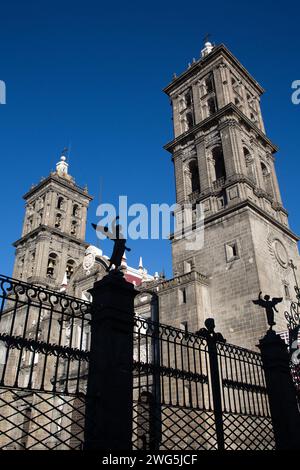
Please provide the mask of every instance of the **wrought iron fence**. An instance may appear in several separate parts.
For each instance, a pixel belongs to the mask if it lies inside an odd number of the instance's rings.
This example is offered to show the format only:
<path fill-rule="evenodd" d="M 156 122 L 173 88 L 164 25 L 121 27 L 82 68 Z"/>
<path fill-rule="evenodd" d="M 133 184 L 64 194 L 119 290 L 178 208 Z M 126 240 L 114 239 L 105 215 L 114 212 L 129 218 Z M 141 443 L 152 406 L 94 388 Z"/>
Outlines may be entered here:
<path fill-rule="evenodd" d="M 153 322 L 148 319 L 136 317 L 134 335 L 134 415 L 133 448 L 141 449 L 273 449 L 275 445 L 263 370 L 260 354 L 255 352 L 217 341 L 214 336 L 203 330 L 200 335 Z"/>
<path fill-rule="evenodd" d="M 222 336 L 204 329 L 195 334 L 140 317 L 134 316 L 133 398 L 133 448 L 150 450 L 179 449 L 274 449 L 274 440 L 264 376 L 260 354 L 222 342 Z M 0 276 L 0 449 L 82 449 L 85 426 L 85 398 L 89 358 L 91 318 L 95 305 L 39 286 Z"/>
<path fill-rule="evenodd" d="M 86 379 L 89 355 L 90 313 L 91 304 L 42 287 L 22 282 L 0 275 L 0 449 L 77 449 L 81 447 L 83 438 Z"/>
<path fill-rule="evenodd" d="M 290 357 L 290 364 L 291 372 L 297 395 L 298 403 L 300 409 L 300 350 L 299 346 L 300 342 L 300 289 L 298 285 L 298 281 L 296 275 L 296 269 L 297 269 L 292 260 L 291 259 L 290 266 L 293 271 L 295 283 L 294 289 L 295 289 L 296 300 L 291 302 L 289 311 L 285 311 L 285 317 L 287 322 L 288 334 L 288 338 Z"/>

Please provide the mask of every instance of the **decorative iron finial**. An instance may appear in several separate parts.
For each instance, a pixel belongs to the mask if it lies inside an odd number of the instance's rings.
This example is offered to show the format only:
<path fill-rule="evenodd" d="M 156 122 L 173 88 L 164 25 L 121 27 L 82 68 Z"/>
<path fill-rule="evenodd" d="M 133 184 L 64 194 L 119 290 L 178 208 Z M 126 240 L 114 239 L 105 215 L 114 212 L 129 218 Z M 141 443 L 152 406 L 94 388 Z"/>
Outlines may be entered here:
<path fill-rule="evenodd" d="M 200 329 L 196 333 L 196 335 L 203 337 L 207 339 L 209 338 L 214 340 L 214 341 L 222 343 L 226 343 L 226 340 L 221 333 L 213 331 L 215 330 L 215 323 L 214 318 L 207 318 L 204 323 L 205 327 Z"/>
<path fill-rule="evenodd" d="M 260 292 L 257 300 L 255 300 L 251 301 L 256 305 L 260 305 L 259 306 L 265 309 L 265 311 L 267 318 L 268 325 L 270 326 L 270 330 L 272 330 L 272 327 L 277 324 L 274 321 L 274 311 L 278 312 L 278 311 L 275 306 L 276 305 L 282 302 L 283 298 L 275 298 L 275 297 L 270 300 L 270 296 L 269 295 L 265 295 L 263 300 L 262 297 L 262 292 Z"/>

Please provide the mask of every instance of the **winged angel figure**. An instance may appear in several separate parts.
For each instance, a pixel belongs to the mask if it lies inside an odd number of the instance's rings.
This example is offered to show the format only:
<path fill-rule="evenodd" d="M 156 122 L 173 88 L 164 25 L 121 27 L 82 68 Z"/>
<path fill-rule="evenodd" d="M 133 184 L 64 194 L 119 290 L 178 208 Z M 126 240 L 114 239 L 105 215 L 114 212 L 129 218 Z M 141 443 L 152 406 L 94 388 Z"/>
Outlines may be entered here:
<path fill-rule="evenodd" d="M 277 298 L 275 297 L 270 300 L 270 296 L 266 294 L 262 300 L 262 292 L 260 292 L 257 300 L 253 300 L 252 302 L 257 305 L 265 309 L 268 325 L 270 326 L 270 330 L 276 324 L 274 321 L 274 311 L 278 313 L 278 311 L 275 306 L 279 303 L 282 302 L 283 298 Z"/>

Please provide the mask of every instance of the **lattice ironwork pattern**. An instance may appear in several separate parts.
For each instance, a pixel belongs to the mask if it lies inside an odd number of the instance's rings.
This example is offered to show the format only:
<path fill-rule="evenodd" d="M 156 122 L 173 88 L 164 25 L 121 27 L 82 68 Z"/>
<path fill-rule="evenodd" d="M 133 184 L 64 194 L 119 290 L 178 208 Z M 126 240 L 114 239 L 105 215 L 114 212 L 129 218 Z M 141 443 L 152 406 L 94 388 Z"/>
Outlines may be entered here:
<path fill-rule="evenodd" d="M 217 445 L 213 412 L 190 408 L 170 406 L 161 406 L 157 416 L 151 406 L 143 397 L 139 402 L 134 402 L 133 413 L 133 449 L 138 450 L 208 450 L 217 449 Z"/>
<path fill-rule="evenodd" d="M 135 316 L 134 345 L 134 381 L 135 387 L 140 393 L 144 390 L 153 393 L 149 387 L 155 388 L 154 394 L 159 392 L 159 400 L 164 405 L 181 406 L 212 410 L 212 396 L 210 384 L 208 379 L 209 365 L 209 359 L 206 339 L 194 334 L 172 327 L 141 318 Z"/>
<path fill-rule="evenodd" d="M 221 336 L 203 328 L 196 334 L 134 316 L 133 394 L 133 448 L 148 450 L 268 449 L 273 448 L 274 442 L 264 376 L 260 354 L 222 342 Z M 89 359 L 91 311 L 91 304 L 44 288 L 0 276 L 0 449 L 82 449 L 85 421 L 85 398 Z"/>
<path fill-rule="evenodd" d="M 0 276 L 0 449 L 80 449 L 83 444 L 85 395 L 89 358 L 90 312 L 91 304 L 69 296 L 37 286 Z"/>
<path fill-rule="evenodd" d="M 4 388 L 0 388 L 0 449 L 13 450 L 70 450 L 80 450 L 83 444 L 85 401 L 84 397 L 69 396 L 63 395 L 54 395 L 50 393 L 44 393 L 25 391 Z"/>
<path fill-rule="evenodd" d="M 255 352 L 218 341 L 219 335 L 211 336 L 208 330 L 203 329 L 197 334 L 153 322 L 147 319 L 135 317 L 134 341 L 134 421 L 133 448 L 158 450 L 169 449 L 273 449 L 275 444 L 272 429 L 268 399 L 260 354 Z"/>
<path fill-rule="evenodd" d="M 275 450 L 275 441 L 271 419 L 271 418 L 256 416 L 247 416 L 239 414 L 223 413 L 223 420 L 225 449 L 228 450 Z"/>
<path fill-rule="evenodd" d="M 231 413 L 266 417 L 270 417 L 269 405 L 261 357 L 259 353 L 226 343 L 216 343 L 218 357 L 221 386 L 222 403 L 223 411 Z"/>
<path fill-rule="evenodd" d="M 0 386 L 5 386 L 40 391 L 62 392 L 66 394 L 70 392 L 78 394 L 82 392 L 82 378 L 86 376 L 89 356 L 90 314 L 91 304 L 69 296 L 37 286 L 14 280 L 7 277 L 0 276 Z"/>

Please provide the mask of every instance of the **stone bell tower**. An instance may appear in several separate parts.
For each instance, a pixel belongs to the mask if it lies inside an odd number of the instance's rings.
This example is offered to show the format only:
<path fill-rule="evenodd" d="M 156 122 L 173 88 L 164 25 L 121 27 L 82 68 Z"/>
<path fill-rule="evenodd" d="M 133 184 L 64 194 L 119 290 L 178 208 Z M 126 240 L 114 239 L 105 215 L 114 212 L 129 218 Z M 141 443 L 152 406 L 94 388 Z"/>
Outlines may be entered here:
<path fill-rule="evenodd" d="M 260 98 L 264 90 L 224 45 L 214 46 L 207 41 L 199 59 L 190 64 L 187 70 L 173 80 L 164 90 L 171 100 L 173 111 L 174 139 L 164 147 L 172 154 L 175 171 L 177 203 L 182 206 L 190 202 L 194 207 L 201 202 L 204 212 L 204 246 L 194 250 L 187 250 L 185 240 L 173 239 L 172 246 L 174 276 L 179 277 L 190 271 L 197 273 L 205 278 L 209 294 L 209 308 L 195 307 L 203 304 L 202 294 L 198 292 L 198 298 L 185 292 L 183 309 L 175 314 L 180 321 L 184 320 L 185 305 L 190 313 L 192 308 L 197 318 L 192 327 L 201 326 L 208 315 L 215 317 L 218 329 L 231 342 L 245 346 L 254 347 L 267 328 L 264 312 L 250 302 L 262 291 L 276 297 L 283 297 L 283 304 L 279 305 L 280 313 L 276 316 L 277 330 L 286 329 L 283 313 L 293 293 L 294 282 L 292 270 L 289 265 L 290 259 L 299 265 L 299 258 L 297 244 L 298 238 L 289 228 L 287 211 L 283 207 L 274 165 L 276 148 L 266 135 L 260 106 Z"/>
<path fill-rule="evenodd" d="M 63 154 L 56 166 L 56 171 L 51 173 L 47 178 L 43 178 L 40 183 L 32 187 L 29 192 L 25 194 L 24 198 L 26 202 L 26 212 L 23 227 L 22 237 L 14 243 L 16 254 L 13 277 L 18 279 L 53 288 L 59 289 L 65 277 L 70 279 L 76 267 L 82 260 L 87 245 L 85 241 L 87 210 L 92 197 L 88 195 L 87 188 L 83 189 L 76 185 L 75 181 L 68 173 L 68 163 L 65 155 Z"/>

